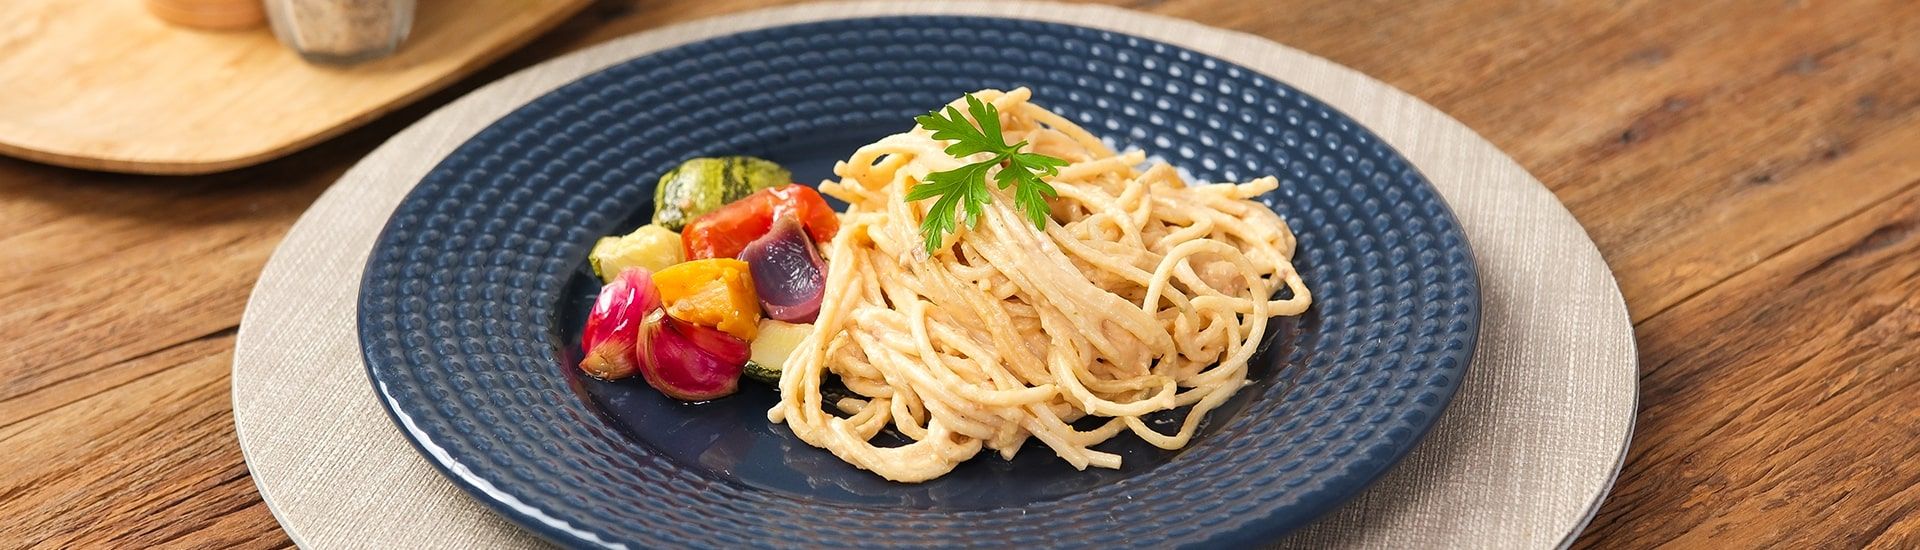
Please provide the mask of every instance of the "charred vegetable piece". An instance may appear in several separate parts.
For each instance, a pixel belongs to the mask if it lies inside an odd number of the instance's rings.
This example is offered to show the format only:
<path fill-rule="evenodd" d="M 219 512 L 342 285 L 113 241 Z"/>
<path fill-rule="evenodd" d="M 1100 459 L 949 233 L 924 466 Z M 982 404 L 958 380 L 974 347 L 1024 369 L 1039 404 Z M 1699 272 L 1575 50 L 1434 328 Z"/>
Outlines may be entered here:
<path fill-rule="evenodd" d="M 781 372 L 779 369 L 772 368 L 765 366 L 754 360 L 749 360 L 743 367 L 742 375 L 747 378 L 753 379 L 761 382 L 776 386 L 776 390 L 780 382 Z"/>
<path fill-rule="evenodd" d="M 760 191 L 699 218 L 688 224 L 681 235 L 686 259 L 737 257 L 747 245 L 769 231 L 774 220 L 783 215 L 796 218 L 816 242 L 828 242 L 839 229 L 838 217 L 820 194 L 812 188 L 796 184 Z"/>
<path fill-rule="evenodd" d="M 838 215 L 819 192 L 813 188 L 797 184 L 791 184 L 764 191 L 772 197 L 772 214 L 769 219 L 769 224 L 773 218 L 788 216 L 797 219 L 816 242 L 830 242 L 840 227 Z"/>
<path fill-rule="evenodd" d="M 760 316 L 760 306 L 747 263 L 733 258 L 712 258 L 681 263 L 654 274 L 653 279 L 668 314 L 683 321 L 718 329 L 743 340 L 750 340 L 755 337 Z"/>
<path fill-rule="evenodd" d="M 797 347 L 814 329 L 814 325 L 791 323 L 769 319 L 760 321 L 758 335 L 751 343 L 751 360 L 746 367 L 745 374 L 750 377 L 778 385 L 784 365 Z"/>
<path fill-rule="evenodd" d="M 601 238 L 588 256 L 595 275 L 607 282 L 627 267 L 643 267 L 654 273 L 683 261 L 680 235 L 661 226 L 651 225 L 643 226 L 626 236 Z"/>
<path fill-rule="evenodd" d="M 643 331 L 639 370 L 648 384 L 670 397 L 685 401 L 704 401 L 726 396 L 737 391 L 739 379 L 750 353 L 747 342 L 719 330 L 683 321 L 662 312 L 656 312 L 647 318 Z"/>
<path fill-rule="evenodd" d="M 760 304 L 771 319 L 796 323 L 812 323 L 817 316 L 823 300 L 826 281 L 826 267 L 820 258 L 813 242 L 793 217 L 782 215 L 768 232 L 748 245 L 739 256 L 748 263 Z"/>
<path fill-rule="evenodd" d="M 655 209 L 653 223 L 669 230 L 680 230 L 689 221 L 760 190 L 791 183 L 791 173 L 774 162 L 747 156 L 690 159 L 661 177 L 655 191 Z"/>
<path fill-rule="evenodd" d="M 610 380 L 632 376 L 637 366 L 634 353 L 638 332 L 648 313 L 658 308 L 660 301 L 649 272 L 646 268 L 632 267 L 620 271 L 614 279 L 602 287 L 582 333 L 582 349 L 586 353 L 579 366 L 584 372 L 595 377 Z"/>

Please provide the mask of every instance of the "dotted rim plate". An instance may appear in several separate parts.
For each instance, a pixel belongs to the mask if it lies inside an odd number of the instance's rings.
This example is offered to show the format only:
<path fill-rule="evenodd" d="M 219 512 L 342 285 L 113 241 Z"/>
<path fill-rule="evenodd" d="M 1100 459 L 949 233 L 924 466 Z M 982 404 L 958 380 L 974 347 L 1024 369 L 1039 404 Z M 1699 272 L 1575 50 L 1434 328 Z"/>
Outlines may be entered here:
<path fill-rule="evenodd" d="M 549 93 L 504 117 L 449 155 L 407 197 L 383 231 L 364 274 L 359 312 L 362 349 L 382 403 L 431 463 L 479 500 L 540 535 L 565 545 L 826 545 L 853 542 L 900 545 L 1245 545 L 1266 542 L 1336 506 L 1389 468 L 1429 430 L 1463 377 L 1478 331 L 1479 295 L 1470 252 L 1453 214 L 1410 164 L 1352 120 L 1301 92 L 1246 69 L 1178 47 L 1117 33 L 1035 21 L 969 17 L 919 16 L 842 20 L 764 29 L 677 47 L 613 66 Z M 689 156 L 762 153 L 821 136 L 904 129 L 910 118 L 971 89 L 1032 86 L 1038 101 L 1119 144 L 1141 148 L 1207 181 L 1280 175 L 1284 186 L 1263 200 L 1288 218 L 1301 238 L 1299 265 L 1316 293 L 1315 308 L 1255 363 L 1259 384 L 1242 391 L 1239 410 L 1215 412 L 1203 438 L 1159 464 L 1085 491 L 1016 505 L 960 509 L 864 506 L 760 488 L 660 453 L 611 420 L 572 371 L 565 313 L 593 237 L 626 228 L 650 207 L 651 179 Z"/>

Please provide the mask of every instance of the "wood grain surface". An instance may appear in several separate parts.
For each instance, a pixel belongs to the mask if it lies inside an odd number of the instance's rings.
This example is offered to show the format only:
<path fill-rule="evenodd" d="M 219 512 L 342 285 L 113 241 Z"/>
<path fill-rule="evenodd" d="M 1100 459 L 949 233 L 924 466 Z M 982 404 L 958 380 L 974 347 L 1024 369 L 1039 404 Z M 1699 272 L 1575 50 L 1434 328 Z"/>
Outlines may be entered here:
<path fill-rule="evenodd" d="M 1615 271 L 1633 315 L 1641 350 L 1643 404 L 1636 436 L 1614 492 L 1577 547 L 1920 548 L 1920 291 L 1920 39 L 1920 3 L 1898 0 L 1560 0 L 1317 0 L 1246 3 L 1218 0 L 1166 0 L 1121 5 L 1265 36 L 1366 72 L 1438 106 L 1486 136 L 1547 184 L 1589 230 Z M 187 178 L 108 175 L 0 159 L 0 519 L 0 547 L 288 547 L 252 486 L 233 435 L 227 387 L 234 330 L 258 270 L 293 220 L 346 167 L 400 128 L 472 87 L 561 53 L 667 23 L 768 5 L 752 0 L 601 1 L 501 63 L 371 125 L 289 157 L 235 172 Z"/>
<path fill-rule="evenodd" d="M 476 0 L 420 2 L 409 38 L 393 56 L 349 67 L 314 65 L 278 43 L 266 27 L 232 31 L 204 31 L 166 24 L 135 0 L 9 0 L 0 4 L 0 92 L 0 153 L 79 168 L 158 174 L 204 174 L 255 164 L 305 147 L 363 123 L 464 76 L 543 32 L 588 4 L 589 0 Z"/>

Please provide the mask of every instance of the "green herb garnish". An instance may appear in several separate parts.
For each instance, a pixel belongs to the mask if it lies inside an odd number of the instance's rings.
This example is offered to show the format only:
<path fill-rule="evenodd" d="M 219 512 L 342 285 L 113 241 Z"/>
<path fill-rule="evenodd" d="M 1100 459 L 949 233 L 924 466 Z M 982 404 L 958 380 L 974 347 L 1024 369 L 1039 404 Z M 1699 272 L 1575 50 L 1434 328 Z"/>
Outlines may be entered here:
<path fill-rule="evenodd" d="M 918 124 L 933 131 L 932 139 L 954 141 L 943 151 L 957 158 L 989 152 L 994 157 L 951 170 L 932 173 L 909 190 L 905 200 L 914 201 L 937 197 L 920 226 L 926 250 L 931 255 L 939 248 L 945 234 L 957 230 L 956 208 L 964 207 L 967 227 L 974 227 L 982 214 L 982 206 L 992 201 L 986 182 L 990 168 L 999 168 L 991 175 L 1000 188 L 1014 187 L 1014 203 L 1036 227 L 1044 229 L 1049 211 L 1045 198 L 1057 196 L 1057 191 L 1041 178 L 1055 175 L 1068 162 L 1055 157 L 1018 151 L 1028 143 L 1006 144 L 999 125 L 997 108 L 970 94 L 966 94 L 967 112 L 979 126 L 969 122 L 956 107 L 951 106 L 914 118 Z"/>

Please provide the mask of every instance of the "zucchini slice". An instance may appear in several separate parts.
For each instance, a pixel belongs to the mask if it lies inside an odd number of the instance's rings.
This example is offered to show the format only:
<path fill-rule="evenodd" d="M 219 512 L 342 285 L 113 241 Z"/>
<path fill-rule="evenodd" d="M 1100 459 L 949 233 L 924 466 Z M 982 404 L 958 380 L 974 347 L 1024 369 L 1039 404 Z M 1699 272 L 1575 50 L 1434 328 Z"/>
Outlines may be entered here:
<path fill-rule="evenodd" d="M 691 220 L 760 190 L 792 183 L 791 173 L 777 163 L 749 156 L 691 158 L 661 177 L 655 191 L 653 224 L 678 232 Z"/>

